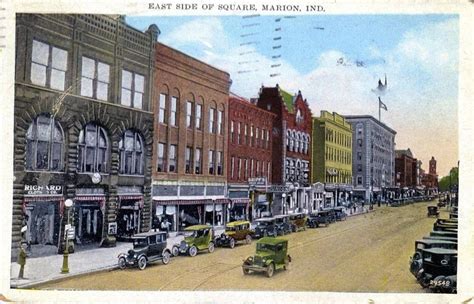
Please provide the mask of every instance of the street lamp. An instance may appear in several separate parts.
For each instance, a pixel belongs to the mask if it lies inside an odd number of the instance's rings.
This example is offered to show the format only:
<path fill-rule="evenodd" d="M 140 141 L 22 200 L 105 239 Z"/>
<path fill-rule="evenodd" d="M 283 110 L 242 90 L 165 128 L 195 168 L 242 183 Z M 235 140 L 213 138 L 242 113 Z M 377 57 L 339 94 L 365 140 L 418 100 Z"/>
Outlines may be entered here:
<path fill-rule="evenodd" d="M 71 228 L 70 225 L 70 209 L 73 205 L 73 200 L 71 199 L 67 199 L 64 203 L 64 204 L 67 209 L 67 224 L 64 233 L 66 239 L 64 252 L 63 255 L 63 264 L 61 269 L 61 273 L 65 274 L 69 273 L 68 260 L 69 250 L 69 246 L 68 239 L 69 241 L 68 233 Z"/>
<path fill-rule="evenodd" d="M 283 214 L 285 214 L 286 204 L 286 193 L 282 193 L 282 201 L 283 205 L 282 203 L 282 208 Z"/>
<path fill-rule="evenodd" d="M 212 198 L 213 212 L 212 226 L 214 227 L 215 225 L 215 206 L 216 198 Z"/>

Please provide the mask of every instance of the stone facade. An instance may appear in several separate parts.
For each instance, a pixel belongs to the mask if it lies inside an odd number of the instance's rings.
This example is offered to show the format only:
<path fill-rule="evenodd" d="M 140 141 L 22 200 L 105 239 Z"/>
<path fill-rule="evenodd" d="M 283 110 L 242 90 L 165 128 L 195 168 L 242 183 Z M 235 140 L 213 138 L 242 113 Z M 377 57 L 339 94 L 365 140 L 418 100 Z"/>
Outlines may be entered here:
<path fill-rule="evenodd" d="M 152 26 L 144 33 L 127 26 L 122 16 L 88 15 L 58 15 L 20 14 L 17 17 L 16 36 L 15 116 L 14 164 L 12 250 L 16 249 L 22 237 L 33 244 L 49 245 L 61 250 L 67 210 L 64 205 L 65 199 L 72 199 L 71 222 L 76 229 L 75 244 L 79 245 L 91 241 L 103 246 L 114 246 L 116 238 L 116 225 L 121 206 L 125 200 L 135 202 L 140 216 L 135 218 L 135 230 L 148 230 L 150 226 L 151 192 L 151 174 L 153 146 L 153 119 L 150 102 L 152 87 L 149 82 L 152 77 L 154 48 L 159 32 L 157 26 Z M 127 134 L 134 134 L 134 142 L 141 145 L 130 150 L 124 148 L 123 143 Z M 121 80 L 129 74 L 135 81 L 130 88 Z M 20 230 L 25 224 L 28 228 L 26 235 L 22 236 Z M 133 96 L 127 99 L 127 92 L 131 92 Z M 50 233 L 37 233 L 46 230 Z"/>

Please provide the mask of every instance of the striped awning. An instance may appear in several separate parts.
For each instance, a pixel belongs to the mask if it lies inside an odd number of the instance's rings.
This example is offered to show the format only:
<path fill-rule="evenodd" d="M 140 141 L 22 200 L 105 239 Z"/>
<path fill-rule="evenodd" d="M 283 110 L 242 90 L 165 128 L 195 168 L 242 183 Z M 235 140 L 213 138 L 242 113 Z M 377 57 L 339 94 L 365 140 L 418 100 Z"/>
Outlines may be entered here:
<path fill-rule="evenodd" d="M 46 201 L 60 201 L 64 199 L 65 198 L 61 195 L 44 196 L 38 195 L 40 196 L 24 196 L 24 202 L 29 202 Z"/>
<path fill-rule="evenodd" d="M 76 201 L 104 201 L 106 200 L 105 196 L 89 195 L 80 195 L 82 196 L 77 196 L 73 199 Z"/>
<path fill-rule="evenodd" d="M 159 205 L 195 205 L 214 204 L 212 203 L 219 204 L 226 204 L 230 203 L 229 199 L 217 199 L 214 201 L 210 199 L 204 199 L 202 200 L 166 200 L 162 201 L 154 200 L 154 204 L 155 203 Z"/>
<path fill-rule="evenodd" d="M 137 204 L 138 202 L 138 206 L 141 210 L 144 206 L 144 200 L 143 195 L 136 194 L 134 195 L 119 195 L 118 197 L 120 201 L 123 200 L 135 200 Z"/>
<path fill-rule="evenodd" d="M 230 199 L 231 203 L 234 204 L 248 204 L 250 203 L 250 199 L 248 198 L 234 198 Z"/>

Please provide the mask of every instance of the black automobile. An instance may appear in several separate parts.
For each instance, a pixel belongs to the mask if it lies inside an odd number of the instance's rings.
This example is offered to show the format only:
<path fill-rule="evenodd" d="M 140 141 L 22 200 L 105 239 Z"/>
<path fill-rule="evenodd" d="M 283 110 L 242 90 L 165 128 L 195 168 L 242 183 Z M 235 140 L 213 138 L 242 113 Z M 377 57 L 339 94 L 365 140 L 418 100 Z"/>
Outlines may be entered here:
<path fill-rule="evenodd" d="M 422 267 L 422 249 L 438 248 L 453 249 L 457 250 L 457 242 L 450 241 L 437 239 L 421 239 L 415 241 L 415 251 L 412 257 L 410 257 L 410 272 L 416 277 L 417 274 Z"/>
<path fill-rule="evenodd" d="M 447 237 L 456 238 L 458 237 L 458 233 L 453 231 L 432 231 L 431 233 L 430 231 L 430 236 L 434 236 Z"/>
<path fill-rule="evenodd" d="M 433 216 L 438 217 L 439 215 L 438 207 L 436 206 L 427 206 L 427 215 L 428 217 Z"/>
<path fill-rule="evenodd" d="M 152 231 L 136 234 L 132 236 L 133 244 L 133 249 L 128 250 L 127 254 L 125 253 L 118 254 L 118 265 L 121 270 L 127 267 L 137 267 L 141 270 L 144 270 L 149 263 L 157 261 L 161 261 L 165 265 L 169 263 L 171 255 L 171 251 L 167 247 L 167 232 Z"/>
<path fill-rule="evenodd" d="M 275 237 L 277 236 L 277 232 L 276 219 L 272 217 L 268 217 L 264 218 L 260 218 L 255 220 L 256 225 L 255 229 L 255 233 L 253 235 L 254 238 L 259 238 L 267 236 L 271 236 Z"/>
<path fill-rule="evenodd" d="M 335 219 L 338 221 L 346 220 L 347 219 L 347 215 L 344 207 L 336 207 L 333 209 L 335 214 Z"/>
<path fill-rule="evenodd" d="M 432 240 L 437 240 L 448 241 L 457 243 L 458 242 L 457 237 L 452 237 L 436 236 L 424 236 L 423 239 Z"/>
<path fill-rule="evenodd" d="M 431 289 L 436 292 L 452 293 L 456 292 L 457 276 L 457 250 L 440 248 L 421 249 L 421 261 L 422 265 L 416 276 L 419 283 L 422 287 Z"/>
<path fill-rule="evenodd" d="M 322 226 L 320 225 L 324 225 L 326 228 L 331 222 L 331 216 L 328 210 L 323 210 L 316 213 L 314 213 L 310 214 L 307 220 L 307 223 L 308 227 L 312 228 L 316 228 Z"/>
<path fill-rule="evenodd" d="M 275 219 L 275 223 L 277 230 L 277 235 L 283 235 L 290 234 L 292 231 L 292 227 L 290 222 L 289 215 L 278 215 L 274 217 Z"/>

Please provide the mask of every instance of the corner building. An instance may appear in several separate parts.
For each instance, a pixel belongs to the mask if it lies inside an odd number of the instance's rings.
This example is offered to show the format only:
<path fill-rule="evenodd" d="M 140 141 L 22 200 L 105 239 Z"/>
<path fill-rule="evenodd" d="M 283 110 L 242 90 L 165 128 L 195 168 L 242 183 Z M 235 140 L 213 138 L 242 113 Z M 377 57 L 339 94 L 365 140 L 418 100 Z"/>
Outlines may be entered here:
<path fill-rule="evenodd" d="M 195 224 L 224 225 L 229 201 L 226 196 L 227 163 L 228 101 L 230 82 L 229 74 L 204 63 L 166 45 L 158 43 L 156 47 L 155 68 L 155 94 L 153 98 L 154 125 L 155 133 L 154 139 L 155 151 L 153 158 L 153 214 L 152 227 L 178 231 Z"/>
<path fill-rule="evenodd" d="M 312 126 L 312 116 L 311 111 L 307 102 L 302 96 L 301 91 L 294 95 L 283 90 L 278 85 L 275 87 L 262 87 L 259 94 L 257 105 L 260 108 L 276 114 L 276 118 L 274 121 L 272 135 L 273 136 L 272 161 L 273 186 L 268 188 L 272 195 L 271 213 L 274 215 L 298 212 L 308 212 L 309 203 L 311 198 L 311 188 L 310 184 L 311 178 L 311 148 Z"/>
<path fill-rule="evenodd" d="M 160 30 L 154 24 L 144 33 L 127 25 L 122 15 L 62 15 L 18 14 L 16 28 L 16 64 L 15 85 L 14 164 L 12 249 L 16 249 L 21 239 L 31 243 L 31 256 L 40 252 L 62 251 L 64 228 L 68 218 L 75 231 L 74 245 L 113 246 L 118 238 L 128 238 L 131 234 L 148 230 L 150 226 L 151 194 L 151 163 L 153 148 L 153 115 L 151 111 L 151 105 L 153 66 L 154 46 Z M 68 211 L 64 203 L 68 199 L 73 200 L 73 206 Z M 28 227 L 26 233 L 21 235 L 22 226 Z"/>

